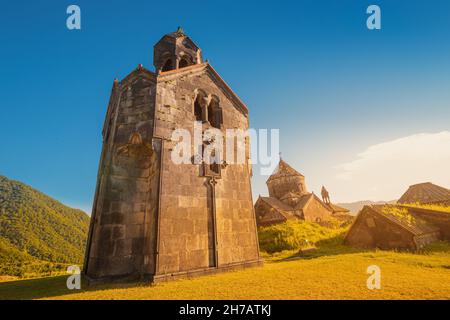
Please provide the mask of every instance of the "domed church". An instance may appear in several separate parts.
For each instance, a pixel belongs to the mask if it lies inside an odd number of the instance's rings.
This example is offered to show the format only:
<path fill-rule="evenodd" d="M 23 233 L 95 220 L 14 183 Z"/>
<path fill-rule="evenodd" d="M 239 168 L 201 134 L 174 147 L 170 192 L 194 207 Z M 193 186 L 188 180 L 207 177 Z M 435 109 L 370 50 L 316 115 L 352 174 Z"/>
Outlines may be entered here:
<path fill-rule="evenodd" d="M 288 220 L 297 219 L 320 223 L 328 220 L 332 217 L 341 217 L 348 214 L 348 210 L 335 205 L 331 203 L 328 192 L 323 186 L 322 189 L 322 200 L 312 192 L 308 192 L 305 181 L 305 177 L 300 173 L 287 164 L 284 160 L 280 159 L 279 163 L 273 174 L 269 178 L 266 183 L 268 187 L 269 197 L 259 197 L 255 205 L 256 218 L 258 226 L 264 226 L 284 222 Z"/>

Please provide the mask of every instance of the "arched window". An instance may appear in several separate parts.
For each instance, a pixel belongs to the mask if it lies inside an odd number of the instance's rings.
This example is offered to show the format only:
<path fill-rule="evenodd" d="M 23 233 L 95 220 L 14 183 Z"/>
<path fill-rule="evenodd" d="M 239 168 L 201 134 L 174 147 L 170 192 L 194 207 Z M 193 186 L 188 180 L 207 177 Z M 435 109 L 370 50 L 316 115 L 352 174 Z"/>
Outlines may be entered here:
<path fill-rule="evenodd" d="M 165 71 L 167 71 L 172 70 L 173 66 L 172 61 L 172 59 L 168 58 L 170 59 L 167 59 L 162 68 L 163 73 Z"/>
<path fill-rule="evenodd" d="M 213 96 L 209 105 L 208 106 L 208 120 L 212 127 L 214 127 L 220 129 L 223 122 L 222 117 L 222 111 L 219 104 L 219 100 L 217 97 Z"/>
<path fill-rule="evenodd" d="M 182 58 L 179 62 L 179 68 L 184 68 L 190 65 L 189 61 L 185 58 Z"/>
<path fill-rule="evenodd" d="M 202 101 L 200 100 L 204 99 L 204 95 L 200 92 L 201 93 L 198 93 L 194 103 L 194 112 L 196 121 L 203 121 L 203 114 Z"/>
<path fill-rule="evenodd" d="M 190 55 L 183 52 L 181 52 L 179 56 L 180 59 L 178 63 L 178 68 L 184 68 L 189 66 L 193 64 L 193 60 L 191 56 Z"/>

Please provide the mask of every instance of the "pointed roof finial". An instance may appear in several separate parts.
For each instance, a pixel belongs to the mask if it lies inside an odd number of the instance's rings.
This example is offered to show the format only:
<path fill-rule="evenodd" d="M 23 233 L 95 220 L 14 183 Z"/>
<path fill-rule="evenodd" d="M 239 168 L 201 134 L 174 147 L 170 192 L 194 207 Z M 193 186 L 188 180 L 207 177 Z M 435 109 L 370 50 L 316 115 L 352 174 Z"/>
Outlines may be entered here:
<path fill-rule="evenodd" d="M 176 31 L 176 34 L 180 35 L 184 35 L 184 31 L 182 27 L 180 26 L 179 25 Z"/>

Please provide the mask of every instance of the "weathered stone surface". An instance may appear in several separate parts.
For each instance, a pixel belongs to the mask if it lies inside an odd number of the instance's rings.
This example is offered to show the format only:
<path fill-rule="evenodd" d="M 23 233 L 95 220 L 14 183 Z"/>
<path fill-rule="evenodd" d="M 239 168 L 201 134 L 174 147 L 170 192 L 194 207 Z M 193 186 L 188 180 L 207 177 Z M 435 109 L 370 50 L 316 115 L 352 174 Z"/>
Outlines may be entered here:
<path fill-rule="evenodd" d="M 393 206 L 372 205 L 374 206 L 365 206 L 359 213 L 355 221 L 345 237 L 345 243 L 352 246 L 359 247 L 368 248 L 417 250 L 429 243 L 442 237 L 438 226 L 420 217 L 421 213 L 419 208 L 419 211 Z M 447 215 L 447 212 L 434 212 L 435 216 L 440 216 Z M 393 214 L 389 212 L 395 210 Z"/>
<path fill-rule="evenodd" d="M 120 82 L 114 82 L 103 131 L 104 139 L 96 192 L 94 209 L 86 255 L 85 272 L 90 278 L 95 278 L 137 275 L 154 277 L 207 270 L 228 269 L 238 264 L 245 266 L 260 262 L 256 225 L 250 185 L 251 166 L 247 161 L 243 164 L 229 164 L 218 171 L 202 164 L 175 164 L 171 159 L 171 152 L 175 145 L 171 138 L 174 129 L 185 129 L 193 134 L 193 124 L 199 115 L 195 109 L 202 97 L 210 101 L 203 106 L 201 117 L 205 117 L 209 111 L 210 116 L 204 119 L 204 127 L 214 127 L 224 131 L 229 128 L 248 129 L 248 110 L 208 63 L 202 61 L 200 49 L 185 35 L 179 32 L 166 35 L 155 46 L 154 64 L 157 72 L 153 73 L 140 66 Z M 249 139 L 246 143 L 246 159 L 249 158 Z"/>

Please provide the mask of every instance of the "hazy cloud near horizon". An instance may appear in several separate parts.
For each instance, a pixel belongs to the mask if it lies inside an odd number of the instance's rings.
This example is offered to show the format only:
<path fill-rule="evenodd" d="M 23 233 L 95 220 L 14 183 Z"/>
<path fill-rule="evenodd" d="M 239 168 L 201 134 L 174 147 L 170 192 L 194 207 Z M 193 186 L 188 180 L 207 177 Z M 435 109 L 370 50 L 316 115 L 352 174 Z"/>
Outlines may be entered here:
<path fill-rule="evenodd" d="M 320 194 L 320 188 L 323 181 L 327 181 L 326 185 L 332 196 L 332 201 L 336 203 L 349 203 L 366 200 L 377 201 L 389 201 L 397 199 L 405 192 L 410 185 L 423 182 L 432 182 L 447 188 L 450 188 L 450 130 L 436 133 L 421 133 L 399 138 L 369 146 L 363 151 L 353 156 L 351 161 L 337 165 L 331 168 L 335 174 L 326 179 L 329 171 L 324 171 L 323 176 L 317 176 L 308 172 L 307 179 L 308 190 L 313 191 Z M 260 177 L 260 181 L 253 181 L 254 197 L 255 202 L 260 193 L 267 196 L 267 189 L 264 182 L 268 177 Z M 79 208 L 89 215 L 91 214 L 91 204 L 74 204 L 67 200 L 67 203 L 72 207 Z"/>
<path fill-rule="evenodd" d="M 410 185 L 423 182 L 431 182 L 448 188 L 450 184 L 450 131 L 445 131 L 437 133 L 420 133 L 370 146 L 362 152 L 356 155 L 352 161 L 336 166 L 338 173 L 332 181 L 335 185 L 329 186 L 334 189 L 336 197 L 342 202 L 352 202 L 356 199 L 391 200 L 400 197 Z"/>

